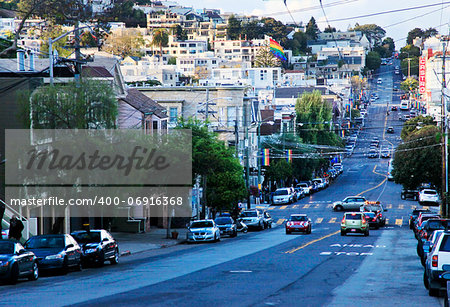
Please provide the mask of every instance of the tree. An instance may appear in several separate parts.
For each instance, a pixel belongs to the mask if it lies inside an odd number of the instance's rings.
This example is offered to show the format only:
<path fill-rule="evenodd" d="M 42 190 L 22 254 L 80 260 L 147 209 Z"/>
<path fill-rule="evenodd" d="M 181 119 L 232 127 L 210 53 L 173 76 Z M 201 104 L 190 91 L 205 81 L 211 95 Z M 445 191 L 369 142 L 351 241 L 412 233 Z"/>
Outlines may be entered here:
<path fill-rule="evenodd" d="M 335 27 L 331 27 L 330 25 L 328 26 L 324 29 L 324 33 L 330 33 L 337 32 L 336 28 Z"/>
<path fill-rule="evenodd" d="M 253 20 L 251 21 L 246 23 L 242 25 L 242 34 L 247 37 L 248 40 L 255 39 L 262 39 L 264 36 L 264 30 L 263 23 L 259 20 Z"/>
<path fill-rule="evenodd" d="M 419 82 L 414 78 L 410 77 L 405 80 L 406 81 L 401 82 L 400 89 L 403 91 L 410 94 L 414 92 L 418 89 L 419 85 Z"/>
<path fill-rule="evenodd" d="M 379 68 L 381 64 L 381 60 L 380 55 L 376 52 L 372 51 L 368 53 L 366 57 L 366 61 L 365 64 L 367 68 L 371 70 L 375 70 Z"/>
<path fill-rule="evenodd" d="M 242 33 L 242 28 L 241 21 L 237 19 L 234 15 L 231 15 L 228 21 L 227 33 L 230 40 L 238 40 L 240 36 Z"/>
<path fill-rule="evenodd" d="M 169 37 L 168 33 L 165 29 L 161 28 L 153 31 L 153 35 L 152 44 L 154 46 L 159 47 L 160 51 L 161 60 L 162 60 L 163 54 L 163 52 L 162 48 L 166 46 L 167 46 Z"/>
<path fill-rule="evenodd" d="M 340 139 L 334 132 L 330 131 L 330 125 L 332 121 L 332 105 L 322 99 L 322 97 L 319 91 L 316 90 L 309 93 L 307 92 L 303 93 L 302 97 L 297 100 L 295 107 L 297 118 L 297 124 L 299 125 L 298 132 L 299 137 L 306 143 L 311 144 L 338 146 L 342 145 L 342 141 Z"/>
<path fill-rule="evenodd" d="M 407 39 L 406 41 L 408 45 L 412 45 L 413 44 L 413 40 L 417 38 L 422 38 L 424 37 L 424 33 L 422 29 L 418 28 L 414 28 L 414 29 L 408 32 Z"/>
<path fill-rule="evenodd" d="M 410 44 L 403 47 L 401 48 L 399 58 L 402 60 L 408 57 L 418 57 L 421 55 L 420 52 L 420 48 Z"/>
<path fill-rule="evenodd" d="M 271 37 L 275 40 L 281 44 L 279 45 L 285 46 L 288 39 L 287 40 L 287 35 L 289 34 L 288 30 L 285 24 L 273 18 L 264 18 L 260 20 L 263 24 L 263 33 Z"/>
<path fill-rule="evenodd" d="M 180 41 L 184 41 L 188 39 L 187 33 L 188 32 L 184 29 L 179 25 L 178 24 L 175 28 L 175 32 L 177 40 Z"/>
<path fill-rule="evenodd" d="M 313 40 L 317 39 L 318 33 L 320 33 L 320 31 L 314 18 L 312 16 L 306 27 L 305 33 L 308 39 L 309 40 Z"/>
<path fill-rule="evenodd" d="M 49 53 L 49 47 L 48 42 L 49 38 L 53 39 L 65 33 L 64 32 L 61 25 L 52 25 L 43 32 L 41 36 L 41 53 L 44 54 L 43 57 L 48 57 L 44 55 Z M 72 52 L 72 50 L 68 48 L 68 36 L 63 38 L 52 44 L 53 48 L 57 50 L 59 57 L 68 57 Z"/>
<path fill-rule="evenodd" d="M 415 57 L 411 57 L 409 60 L 406 58 L 401 61 L 401 67 L 403 75 L 408 76 L 408 73 L 410 73 L 410 75 L 414 75 L 418 76 L 419 74 L 419 58 L 414 56 Z M 409 70 L 408 68 L 409 66 Z"/>
<path fill-rule="evenodd" d="M 275 57 L 270 50 L 270 47 L 266 46 L 260 48 L 257 53 L 255 57 L 254 63 L 254 67 L 276 67 L 280 66 L 280 60 Z"/>
<path fill-rule="evenodd" d="M 100 18 L 104 22 L 118 21 L 125 22 L 126 26 L 131 28 L 140 27 L 146 27 L 147 20 L 146 19 L 146 13 L 139 9 L 134 8 L 134 1 L 130 0 L 117 0 L 112 2 L 114 3 L 112 8 L 107 10 L 100 15 L 102 16 L 95 16 Z"/>
<path fill-rule="evenodd" d="M 439 33 L 435 28 L 429 27 L 431 28 L 426 29 L 424 32 L 424 37 L 425 39 L 428 38 L 435 36 Z"/>
<path fill-rule="evenodd" d="M 298 31 L 300 32 L 296 32 L 293 36 L 293 39 L 287 41 L 287 48 L 291 49 L 294 55 L 305 54 L 308 52 L 307 41 L 306 33 Z"/>
<path fill-rule="evenodd" d="M 30 127 L 33 122 L 33 129 L 109 129 L 114 128 L 117 115 L 117 102 L 113 88 L 108 82 L 92 80 L 84 78 L 78 83 L 74 82 L 62 85 L 57 84 L 53 86 L 48 85 L 37 88 L 34 92 L 24 95 L 21 101 L 19 114 L 25 127 Z"/>
<path fill-rule="evenodd" d="M 431 116 L 424 116 L 420 115 L 420 116 L 414 118 L 407 121 L 404 125 L 401 132 L 401 137 L 403 141 L 407 141 L 408 138 L 414 133 L 418 132 L 422 127 L 427 126 L 436 126 L 436 122 L 434 120 Z"/>
<path fill-rule="evenodd" d="M 131 29 L 122 33 L 114 33 L 107 37 L 104 47 L 103 46 L 104 50 L 115 55 L 121 56 L 123 58 L 130 56 L 142 56 L 141 48 L 144 46 L 145 42 L 141 34 L 138 32 Z"/>
<path fill-rule="evenodd" d="M 399 145 L 396 150 L 394 155 L 393 168 L 392 174 L 395 182 L 401 184 L 408 189 L 414 189 L 424 182 L 433 184 L 440 190 L 442 180 L 441 157 L 440 132 L 439 127 L 433 126 L 426 126 L 413 132 L 405 139 L 405 143 Z"/>
<path fill-rule="evenodd" d="M 379 26 L 375 24 L 370 24 L 360 25 L 357 23 L 354 28 L 350 29 L 352 31 L 361 31 L 367 38 L 371 43 L 374 46 L 379 45 L 381 42 L 383 37 L 385 36 L 386 32 L 384 29 Z"/>

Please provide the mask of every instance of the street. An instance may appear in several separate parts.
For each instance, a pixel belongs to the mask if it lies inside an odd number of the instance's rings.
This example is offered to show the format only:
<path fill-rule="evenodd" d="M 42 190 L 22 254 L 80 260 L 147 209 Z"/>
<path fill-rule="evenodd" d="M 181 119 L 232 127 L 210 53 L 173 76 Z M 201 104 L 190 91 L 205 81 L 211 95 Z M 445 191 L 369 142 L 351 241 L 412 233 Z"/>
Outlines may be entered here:
<path fill-rule="evenodd" d="M 400 199 L 401 186 L 387 180 L 388 159 L 368 159 L 367 155 L 371 138 L 379 136 L 381 148 L 391 148 L 399 142 L 401 124 L 396 111 L 387 116 L 387 108 L 399 104 L 399 96 L 392 97 L 394 81 L 393 66 L 382 66 L 380 72 L 383 84 L 372 84 L 372 91 L 378 93 L 380 98 L 369 106 L 364 129 L 361 133 L 352 156 L 344 160 L 344 172 L 330 187 L 290 205 L 266 206 L 278 226 L 270 230 L 252 232 L 248 235 L 214 244 L 180 245 L 165 250 L 149 251 L 122 258 L 119 265 L 85 269 L 81 272 L 71 272 L 69 276 L 47 275 L 32 283 L 20 282 L 16 286 L 0 285 L 0 306 L 23 306 L 31 304 L 38 306 L 87 305 L 92 306 L 132 306 L 136 305 L 157 306 L 270 306 L 295 305 L 318 306 L 439 306 L 442 299 L 429 296 L 422 282 L 423 269 L 416 254 L 416 241 L 408 226 L 408 214 L 419 203 Z M 372 229 L 368 238 L 360 235 L 339 236 L 342 212 L 332 212 L 331 203 L 353 195 L 361 195 L 372 201 L 380 201 L 387 210 L 387 225 L 378 230 Z M 285 235 L 283 222 L 293 213 L 307 213 L 313 222 L 312 235 L 301 234 Z M 388 125 L 394 127 L 395 134 L 384 134 Z"/>

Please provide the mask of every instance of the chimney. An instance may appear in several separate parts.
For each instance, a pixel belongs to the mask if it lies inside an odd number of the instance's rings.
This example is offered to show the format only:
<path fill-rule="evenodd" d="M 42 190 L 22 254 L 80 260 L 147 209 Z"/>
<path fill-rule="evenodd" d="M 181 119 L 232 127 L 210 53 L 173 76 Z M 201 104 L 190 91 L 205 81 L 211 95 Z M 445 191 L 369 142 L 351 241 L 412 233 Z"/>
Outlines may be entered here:
<path fill-rule="evenodd" d="M 25 71 L 25 51 L 23 50 L 17 50 L 17 70 L 20 71 Z"/>

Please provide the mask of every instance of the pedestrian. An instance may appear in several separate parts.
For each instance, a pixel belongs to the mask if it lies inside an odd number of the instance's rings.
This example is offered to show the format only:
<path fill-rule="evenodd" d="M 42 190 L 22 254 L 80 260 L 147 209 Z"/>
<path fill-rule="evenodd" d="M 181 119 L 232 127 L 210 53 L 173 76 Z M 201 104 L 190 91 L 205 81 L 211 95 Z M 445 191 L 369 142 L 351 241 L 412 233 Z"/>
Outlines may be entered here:
<path fill-rule="evenodd" d="M 14 239 L 18 241 L 19 241 L 22 236 L 22 232 L 24 228 L 23 222 L 19 220 L 16 215 L 13 215 L 11 219 L 10 220 L 10 225 L 8 238 L 10 239 Z"/>

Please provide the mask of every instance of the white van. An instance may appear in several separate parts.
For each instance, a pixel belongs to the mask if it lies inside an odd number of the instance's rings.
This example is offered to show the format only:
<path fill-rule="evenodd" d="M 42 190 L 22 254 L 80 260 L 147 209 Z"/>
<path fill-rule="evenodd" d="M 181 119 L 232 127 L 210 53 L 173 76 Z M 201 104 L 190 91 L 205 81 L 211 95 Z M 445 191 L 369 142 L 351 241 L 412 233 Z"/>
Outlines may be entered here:
<path fill-rule="evenodd" d="M 404 110 L 405 111 L 409 110 L 409 101 L 407 100 L 401 100 L 400 109 L 400 110 Z"/>
<path fill-rule="evenodd" d="M 392 174 L 393 168 L 393 162 L 392 158 L 389 162 L 388 172 L 387 174 L 387 178 L 389 181 L 393 181 L 393 179 L 394 179 Z"/>

